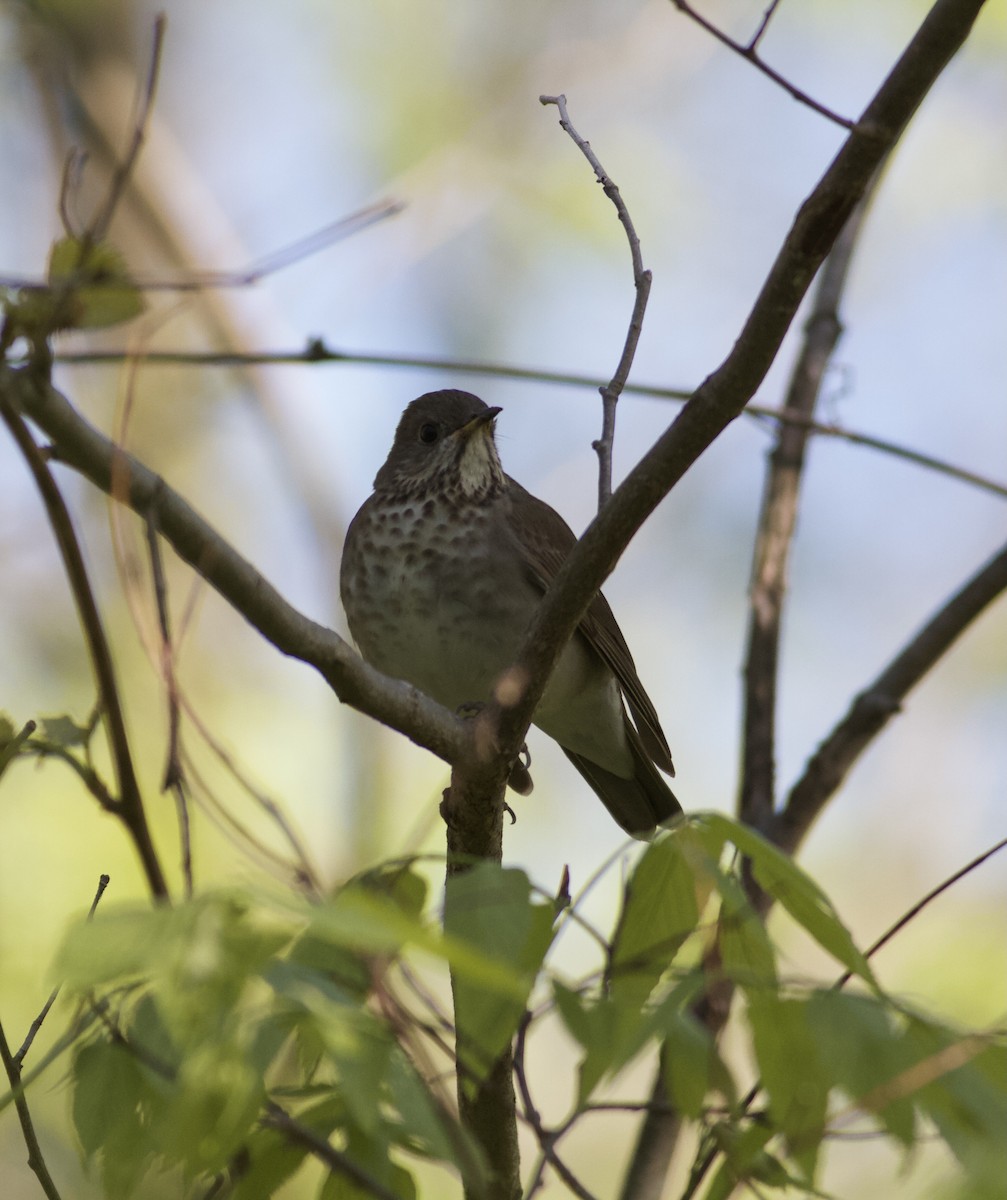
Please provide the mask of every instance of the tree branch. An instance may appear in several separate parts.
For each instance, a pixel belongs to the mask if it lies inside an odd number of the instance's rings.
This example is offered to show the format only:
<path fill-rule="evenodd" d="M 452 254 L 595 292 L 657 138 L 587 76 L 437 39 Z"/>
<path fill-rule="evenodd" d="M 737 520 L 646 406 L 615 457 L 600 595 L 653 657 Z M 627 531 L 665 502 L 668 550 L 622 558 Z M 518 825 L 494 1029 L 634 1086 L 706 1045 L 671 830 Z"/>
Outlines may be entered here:
<path fill-rule="evenodd" d="M 766 830 L 773 814 L 775 790 L 775 722 L 779 642 L 790 548 L 795 530 L 809 431 L 805 424 L 781 422 L 769 463 L 756 537 L 750 596 L 749 630 L 745 669 L 743 762 L 738 806 L 739 818 L 756 829 Z M 838 310 L 851 259 L 873 191 L 873 186 L 862 198 L 826 260 L 819 279 L 800 354 L 794 366 L 784 405 L 785 412 L 811 420 L 830 359 L 843 330 Z"/>
<path fill-rule="evenodd" d="M 61 1200 L 60 1194 L 48 1170 L 34 1127 L 21 1079 L 20 1067 L 11 1053 L 2 1024 L 0 1022 L 0 1056 L 13 1094 L 15 1107 L 28 1153 L 28 1164 L 38 1179 L 43 1192 L 49 1200 Z"/>
<path fill-rule="evenodd" d="M 239 554 L 161 478 L 90 425 L 57 390 L 25 369 L 0 368 L 0 394 L 8 395 L 51 439 L 53 456 L 87 477 L 95 486 L 129 506 L 146 520 L 156 514 L 157 528 L 173 549 L 263 636 L 285 654 L 307 663 L 318 671 L 342 701 L 401 732 L 449 763 L 460 759 L 472 734 L 466 723 L 415 689 L 370 668 L 339 635 L 300 614 Z"/>
<path fill-rule="evenodd" d="M 0 386 L 0 414 L 29 467 L 45 506 L 77 608 L 96 680 L 101 708 L 115 770 L 119 796 L 113 810 L 127 828 L 140 858 L 151 893 L 160 900 L 168 899 L 168 888 L 150 834 L 139 786 L 135 772 L 110 649 L 69 513 L 43 456 L 10 399 L 7 388 Z"/>
<path fill-rule="evenodd" d="M 770 833 L 774 843 L 791 854 L 800 845 L 818 815 L 862 753 L 900 708 L 902 700 L 937 662 L 974 619 L 1007 588 L 1007 544 L 947 602 L 852 703 L 846 715 L 821 744 L 790 793 L 784 810 L 775 817 Z"/>
<path fill-rule="evenodd" d="M 640 526 L 703 451 L 740 414 L 765 377 L 802 300 L 817 271 L 884 158 L 891 151 L 920 103 L 968 34 L 985 0 L 938 0 L 822 177 L 801 207 L 730 355 L 700 386 L 672 424 L 616 490 L 609 504 L 592 522 L 556 576 L 542 602 L 518 656 L 515 670 L 525 689 L 520 702 L 499 712 L 499 741 L 506 755 L 515 755 L 556 660 L 587 607 Z"/>

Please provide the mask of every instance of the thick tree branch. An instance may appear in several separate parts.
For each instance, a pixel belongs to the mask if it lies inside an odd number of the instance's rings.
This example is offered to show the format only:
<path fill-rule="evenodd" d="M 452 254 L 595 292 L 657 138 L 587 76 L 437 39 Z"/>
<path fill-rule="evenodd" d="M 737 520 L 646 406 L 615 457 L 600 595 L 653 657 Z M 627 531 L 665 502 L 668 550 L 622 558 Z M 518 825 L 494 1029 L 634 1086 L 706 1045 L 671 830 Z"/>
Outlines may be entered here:
<path fill-rule="evenodd" d="M 633 469 L 583 535 L 546 594 L 518 656 L 514 677 L 525 688 L 522 700 L 500 713 L 499 738 L 505 753 L 515 755 L 558 656 L 592 599 L 641 525 L 702 452 L 741 413 L 762 382 L 815 275 L 879 166 L 895 144 L 922 100 L 969 33 L 985 0 L 937 0 L 909 45 L 845 141 L 831 165 L 801 207 L 730 355 L 700 386 L 667 431 Z"/>
<path fill-rule="evenodd" d="M 256 629 L 282 652 L 315 667 L 341 700 L 402 733 L 448 762 L 456 761 L 464 755 L 470 736 L 468 725 L 417 690 L 371 669 L 337 634 L 300 614 L 161 478 L 90 425 L 60 393 L 26 369 L 0 368 L 0 394 L 6 395 L 51 438 L 53 456 L 81 473 L 100 489 L 124 503 L 146 519 L 155 519 L 159 530 L 180 557 L 191 566 Z"/>

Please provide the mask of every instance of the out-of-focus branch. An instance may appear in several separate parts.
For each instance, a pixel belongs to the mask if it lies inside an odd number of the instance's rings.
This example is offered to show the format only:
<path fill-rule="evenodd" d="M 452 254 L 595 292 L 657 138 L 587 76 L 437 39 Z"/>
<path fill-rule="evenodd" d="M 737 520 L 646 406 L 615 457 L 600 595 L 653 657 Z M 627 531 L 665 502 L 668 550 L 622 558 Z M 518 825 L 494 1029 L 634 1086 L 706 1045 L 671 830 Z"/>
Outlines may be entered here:
<path fill-rule="evenodd" d="M 127 828 L 140 858 L 151 893 L 159 900 L 168 900 L 168 888 L 150 833 L 132 758 L 111 652 L 68 510 L 43 455 L 13 403 L 8 389 L 0 384 L 0 414 L 27 464 L 43 501 L 77 608 L 96 681 L 103 720 L 106 728 L 119 794 L 112 810 Z"/>
<path fill-rule="evenodd" d="M 303 350 L 247 352 L 209 351 L 144 351 L 140 356 L 145 364 L 164 366 L 242 367 L 260 365 L 304 365 L 349 364 L 394 367 L 511 379 L 535 384 L 603 388 L 602 380 L 583 374 L 451 358 L 344 351 L 328 348 L 320 339 L 311 339 Z M 824 423 L 772 406 L 748 404 L 743 415 L 755 418 L 766 418 L 798 426 L 813 433 L 842 440 L 900 458 L 1007 499 L 1007 485 L 993 480 L 941 459 L 881 438 L 832 423 Z M 65 351 L 54 354 L 54 362 L 75 365 L 109 365 L 128 361 L 138 356 L 126 350 Z M 627 382 L 623 390 L 634 395 L 681 401 L 690 399 L 692 391 L 655 385 Z"/>
<path fill-rule="evenodd" d="M 770 456 L 756 539 L 750 593 L 749 629 L 745 668 L 742 771 L 738 808 L 740 819 L 759 830 L 767 829 L 773 812 L 775 791 L 775 721 L 779 643 L 790 549 L 795 530 L 809 431 L 805 424 L 781 422 L 773 451 Z M 811 419 L 828 365 L 842 331 L 838 308 L 854 250 L 874 188 L 863 196 L 825 262 L 784 403 L 785 412 Z"/>
<path fill-rule="evenodd" d="M 643 266 L 640 242 L 628 209 L 617 186 L 605 170 L 588 142 L 581 137 L 570 121 L 564 94 L 539 97 L 542 105 L 556 105 L 560 114 L 560 125 L 587 159 L 604 191 L 615 207 L 628 239 L 634 279 L 635 300 L 622 353 L 615 372 L 610 381 L 599 389 L 603 403 L 603 436 L 592 444 L 599 458 L 599 510 L 609 501 L 612 490 L 612 468 L 617 404 L 628 379 L 639 341 L 653 277 Z"/>
<path fill-rule="evenodd" d="M 905 696 L 943 656 L 960 635 L 985 608 L 1007 590 L 1007 544 L 947 602 L 889 664 L 853 701 L 846 715 L 821 744 L 789 794 L 785 807 L 774 819 L 771 835 L 773 842 L 791 854 L 799 846 L 829 798 L 834 794 L 857 759 L 899 709 Z"/>
<path fill-rule="evenodd" d="M 80 472 L 101 490 L 125 502 L 145 520 L 155 516 L 158 529 L 176 552 L 256 629 L 282 652 L 314 666 L 342 701 L 398 730 L 450 763 L 463 757 L 472 733 L 464 722 L 417 690 L 370 668 L 339 635 L 300 614 L 161 478 L 90 425 L 57 390 L 27 369 L 0 368 L 0 390 L 51 438 L 51 456 Z"/>

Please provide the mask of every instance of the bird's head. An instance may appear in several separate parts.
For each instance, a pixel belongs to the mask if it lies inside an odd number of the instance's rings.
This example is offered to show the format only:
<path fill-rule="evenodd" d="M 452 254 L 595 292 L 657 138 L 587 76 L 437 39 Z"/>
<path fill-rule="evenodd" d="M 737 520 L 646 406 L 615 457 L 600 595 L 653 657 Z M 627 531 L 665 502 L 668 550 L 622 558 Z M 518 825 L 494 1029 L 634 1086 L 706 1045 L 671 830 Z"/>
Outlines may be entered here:
<path fill-rule="evenodd" d="M 376 491 L 412 499 L 441 495 L 454 502 L 481 502 L 500 492 L 505 486 L 505 477 L 494 441 L 494 421 L 501 408 L 488 406 L 473 394 L 456 390 L 442 390 L 425 394 L 409 404 L 401 417 L 389 456 L 373 481 Z"/>

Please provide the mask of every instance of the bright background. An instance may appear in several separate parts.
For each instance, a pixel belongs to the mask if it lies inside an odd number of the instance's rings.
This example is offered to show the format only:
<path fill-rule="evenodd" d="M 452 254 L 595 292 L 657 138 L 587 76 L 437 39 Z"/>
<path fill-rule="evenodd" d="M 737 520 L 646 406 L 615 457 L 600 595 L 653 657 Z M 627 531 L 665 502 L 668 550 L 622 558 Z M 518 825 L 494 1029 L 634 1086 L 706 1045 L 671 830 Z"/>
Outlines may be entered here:
<path fill-rule="evenodd" d="M 843 131 L 794 101 L 660 0 L 479 6 L 448 0 L 329 5 L 316 0 L 23 3 L 0 7 L 0 274 L 39 276 L 54 236 L 62 158 L 70 143 L 89 147 L 92 162 L 71 207 L 85 220 L 104 182 L 100 137 L 124 146 L 157 6 L 169 16 L 160 87 L 135 199 L 123 207 L 112 237 L 139 272 L 240 268 L 377 199 L 402 200 L 403 214 L 287 267 L 252 289 L 176 303 L 159 296 L 142 324 L 63 344 L 296 351 L 313 335 L 335 350 L 490 361 L 607 377 L 615 368 L 633 298 L 628 252 L 613 210 L 539 94 L 560 92 L 630 206 L 655 283 L 633 380 L 692 388 L 727 354 L 798 206 L 839 147 Z M 503 408 L 497 435 L 506 468 L 582 529 L 594 510 L 600 403 L 595 392 L 437 371 L 345 364 L 251 369 L 143 368 L 131 386 L 121 368 L 60 368 L 56 381 L 106 430 L 130 407 L 127 440 L 307 614 L 344 629 L 335 581 L 344 524 L 366 496 L 404 403 L 428 388 L 466 386 Z M 906 136 L 868 221 L 843 305 L 846 331 L 826 387 L 823 416 L 1007 482 L 1007 160 L 1003 152 L 1007 3 L 994 0 Z M 1004 540 L 1004 499 L 876 452 L 821 438 L 811 448 L 786 616 L 779 713 L 779 781 L 786 788 L 847 705 L 904 641 Z M 442 847 L 436 809 L 447 771 L 430 756 L 339 705 L 307 668 L 281 659 L 210 593 L 200 592 L 186 624 L 191 575 L 172 566 L 174 621 L 186 627 L 178 667 L 187 698 L 255 785 L 285 805 L 327 882 L 394 854 Z M 1002 599 L 964 637 L 849 777 L 801 855 L 866 945 L 929 888 L 1003 835 L 1007 776 L 1007 607 Z M 731 427 L 646 524 L 606 587 L 670 737 L 685 807 L 734 809 L 748 571 L 770 429 L 746 418 Z M 66 919 L 89 904 L 100 871 L 113 875 L 107 902 L 142 893 L 130 848 L 63 770 L 13 770 L 0 793 L 0 1015 L 16 1043 L 48 991 L 47 965 Z M 75 617 L 42 511 L 16 454 L 0 442 L 0 704 L 18 723 L 43 713 L 86 716 L 94 697 Z M 885 985 L 963 1022 L 1004 1023 L 1007 876 L 996 860 L 936 904 L 877 961 Z M 762 48 L 774 67 L 840 114 L 857 116 L 928 7 L 909 1 L 782 4 Z M 103 499 L 62 472 L 116 648 L 135 746 L 164 858 L 177 874 L 172 803 L 157 793 L 165 746 L 164 702 L 126 602 Z M 506 858 L 552 889 L 569 863 L 576 890 L 618 845 L 617 829 L 562 757 L 533 733 L 536 790 L 506 834 Z M 826 1183 L 837 1195 L 940 1195 L 943 1162 L 905 1177 L 869 1143 L 833 1151 Z M 630 1146 L 633 1124 L 610 1121 L 570 1140 L 571 1158 L 609 1194 Z M 673 402 L 626 397 L 620 408 L 615 470 L 620 478 L 678 411 Z M 64 1180 L 77 1172 L 57 1073 L 34 1094 L 43 1138 Z M 245 857 L 200 819 L 195 854 L 201 883 L 256 877 Z M 0 1193 L 13 1200 L 36 1195 L 12 1113 L 0 1122 Z M 249 824 L 272 836 L 189 728 L 186 742 L 217 793 Z M 702 10 L 744 40 L 757 25 L 765 0 L 732 0 Z M 542 1043 L 539 1088 L 547 1110 L 566 1067 L 569 1049 Z M 757 399 L 779 404 L 801 322 Z M 607 926 L 620 883 L 617 868 L 591 896 L 588 912 Z M 153 622 L 149 593 L 133 582 L 126 589 L 143 628 Z M 571 971 L 586 970 L 573 944 L 559 958 Z M 140 549 L 139 530 L 126 519 L 124 539 Z M 641 1094 L 645 1072 L 621 1093 Z"/>

